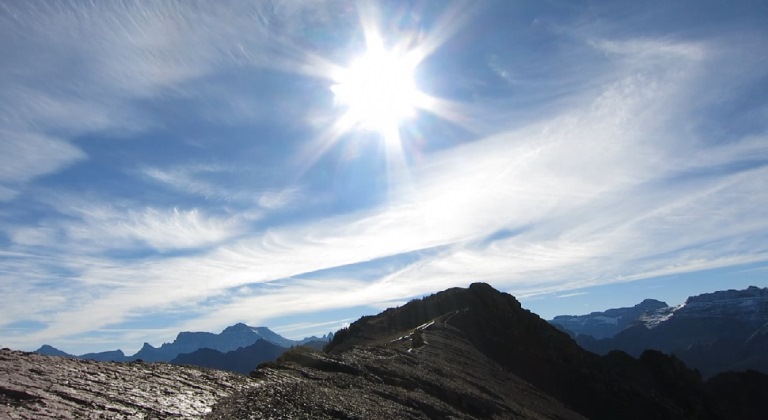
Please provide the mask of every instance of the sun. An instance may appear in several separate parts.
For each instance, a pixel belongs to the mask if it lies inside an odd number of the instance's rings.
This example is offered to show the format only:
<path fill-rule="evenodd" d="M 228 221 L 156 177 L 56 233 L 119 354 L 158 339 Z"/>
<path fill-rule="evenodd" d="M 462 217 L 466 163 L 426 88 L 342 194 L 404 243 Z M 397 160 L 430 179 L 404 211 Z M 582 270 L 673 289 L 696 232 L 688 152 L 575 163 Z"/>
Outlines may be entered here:
<path fill-rule="evenodd" d="M 414 19 L 412 27 L 399 21 L 398 25 L 382 24 L 382 13 L 370 2 L 356 2 L 364 48 L 348 62 L 342 64 L 308 51 L 300 51 L 301 61 L 290 67 L 290 71 L 297 71 L 323 81 L 325 91 L 323 97 L 330 91 L 333 97 L 333 108 L 316 120 L 323 126 L 311 140 L 304 143 L 297 154 L 301 175 L 342 140 L 350 139 L 349 148 L 355 147 L 355 140 L 372 138 L 366 135 L 358 136 L 359 132 L 373 132 L 383 147 L 389 186 L 410 179 L 409 169 L 414 153 L 421 153 L 425 142 L 424 129 L 438 120 L 470 128 L 469 110 L 460 103 L 425 92 L 418 85 L 416 75 L 427 76 L 434 61 L 425 61 L 462 26 L 467 16 L 471 16 L 464 3 L 447 8 L 434 22 L 435 31 L 424 31 L 418 24 L 418 19 Z M 422 122 L 419 117 L 428 115 Z M 389 28 L 382 32 L 381 27 Z"/>
<path fill-rule="evenodd" d="M 339 69 L 333 77 L 332 91 L 338 104 L 346 108 L 345 117 L 357 128 L 379 132 L 383 134 L 390 133 L 416 114 L 422 94 L 415 83 L 414 73 L 418 63 L 413 54 L 396 50 L 387 50 L 379 39 L 369 43 L 367 51 L 352 61 L 348 67 Z"/>

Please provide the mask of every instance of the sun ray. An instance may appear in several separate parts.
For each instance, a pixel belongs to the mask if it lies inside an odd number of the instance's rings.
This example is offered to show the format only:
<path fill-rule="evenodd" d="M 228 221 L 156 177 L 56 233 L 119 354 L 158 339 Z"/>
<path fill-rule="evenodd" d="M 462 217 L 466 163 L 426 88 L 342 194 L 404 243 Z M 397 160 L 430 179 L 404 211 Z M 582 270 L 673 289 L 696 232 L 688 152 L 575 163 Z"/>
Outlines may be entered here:
<path fill-rule="evenodd" d="M 347 114 L 338 119 L 329 127 L 311 141 L 307 143 L 298 154 L 296 158 L 299 170 L 296 176 L 301 176 L 314 165 L 314 163 L 336 144 L 343 135 L 351 130 L 355 123 L 352 117 Z"/>
<path fill-rule="evenodd" d="M 475 14 L 482 6 L 482 2 L 461 0 L 463 1 L 453 1 L 438 17 L 437 21 L 433 24 L 431 29 L 419 43 L 419 47 L 413 50 L 413 53 L 419 55 L 418 60 L 420 61 L 430 55 L 458 32 L 464 25 L 468 23 Z"/>
<path fill-rule="evenodd" d="M 442 119 L 453 123 L 472 132 L 481 133 L 482 129 L 476 124 L 471 116 L 473 111 L 470 108 L 459 102 L 437 97 L 421 92 L 416 101 L 418 108 L 437 116 Z"/>

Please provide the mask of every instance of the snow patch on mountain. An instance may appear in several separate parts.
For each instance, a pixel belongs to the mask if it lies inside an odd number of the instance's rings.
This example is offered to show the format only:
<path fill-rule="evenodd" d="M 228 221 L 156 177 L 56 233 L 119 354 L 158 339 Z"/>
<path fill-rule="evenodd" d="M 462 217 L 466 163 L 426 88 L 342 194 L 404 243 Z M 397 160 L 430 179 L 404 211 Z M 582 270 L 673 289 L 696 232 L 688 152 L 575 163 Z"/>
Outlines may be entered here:
<path fill-rule="evenodd" d="M 589 335 L 596 338 L 604 338 L 611 337 L 641 319 L 648 319 L 649 325 L 654 325 L 654 319 L 662 311 L 671 309 L 666 303 L 652 299 L 647 299 L 632 307 L 610 309 L 603 312 L 595 312 L 582 316 L 564 315 L 555 317 L 550 323 L 565 329 L 576 335 Z"/>
<path fill-rule="evenodd" d="M 628 308 L 618 308 L 579 316 L 563 315 L 556 317 L 549 322 L 577 335 L 589 335 L 597 339 L 610 338 L 630 326 L 641 324 L 650 330 L 674 318 L 727 318 L 736 319 L 756 328 L 768 323 L 768 289 L 751 286 L 743 290 L 728 290 L 691 296 L 681 305 L 670 307 L 666 303 L 651 299 L 647 299 L 635 306 Z"/>

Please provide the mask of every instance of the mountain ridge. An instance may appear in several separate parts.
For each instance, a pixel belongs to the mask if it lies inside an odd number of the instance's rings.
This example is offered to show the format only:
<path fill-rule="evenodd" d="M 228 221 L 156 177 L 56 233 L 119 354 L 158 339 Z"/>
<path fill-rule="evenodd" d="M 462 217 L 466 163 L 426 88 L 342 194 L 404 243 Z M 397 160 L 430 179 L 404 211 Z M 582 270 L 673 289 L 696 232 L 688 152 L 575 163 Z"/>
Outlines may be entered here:
<path fill-rule="evenodd" d="M 521 306 L 513 296 L 497 291 L 487 284 L 475 283 L 466 288 L 454 288 L 412 301 L 398 308 L 390 308 L 377 315 L 363 317 L 335 335 L 324 353 L 288 351 L 274 363 L 265 364 L 251 374 L 257 377 L 274 378 L 288 376 L 304 385 L 291 391 L 306 395 L 330 392 L 324 383 L 343 377 L 353 383 L 366 398 L 394 392 L 382 389 L 380 384 L 420 383 L 412 389 L 424 390 L 423 398 L 398 396 L 410 405 L 427 404 L 432 417 L 483 418 L 511 416 L 509 411 L 495 412 L 493 406 L 516 410 L 509 396 L 487 397 L 482 403 L 473 398 L 472 372 L 494 366 L 501 370 L 502 381 L 524 381 L 563 404 L 562 409 L 576 411 L 557 415 L 563 418 L 678 418 L 725 419 L 724 412 L 741 411 L 717 399 L 697 372 L 687 368 L 679 359 L 654 351 L 644 352 L 638 360 L 620 351 L 599 356 L 582 349 L 569 336 Z M 236 410 L 214 418 L 246 415 L 242 408 L 265 409 L 264 404 L 292 401 L 287 391 L 265 391 L 262 387 L 247 391 L 250 398 L 240 398 Z M 331 410 L 342 411 L 329 417 L 359 416 L 358 408 L 353 405 L 330 407 L 309 398 L 300 402 L 320 412 Z M 449 369 L 441 364 L 442 359 L 450 360 L 447 342 L 460 347 L 456 352 L 467 355 L 468 360 L 459 359 Z M 417 368 L 446 373 L 446 378 L 411 378 L 409 371 Z M 289 417 L 307 415 L 303 408 L 293 407 L 277 414 Z M 323 377 L 323 382 L 304 382 L 301 377 Z M 457 380 L 456 389 L 437 384 Z M 448 406 L 426 401 L 433 396 Z M 400 370 L 399 365 L 410 358 L 416 358 Z M 732 383 L 737 387 L 743 376 L 737 376 Z M 382 357 L 388 361 L 387 367 L 380 365 Z M 758 403 L 750 399 L 749 408 Z"/>
<path fill-rule="evenodd" d="M 33 352 L 44 355 L 58 356 L 100 361 L 128 362 L 138 360 L 150 362 L 170 362 L 181 354 L 187 354 L 205 348 L 216 350 L 223 353 L 234 351 L 240 348 L 252 345 L 260 339 L 265 340 L 281 347 L 287 348 L 317 341 L 328 341 L 333 333 L 327 334 L 319 338 L 315 336 L 306 337 L 300 340 L 294 340 L 288 339 L 274 332 L 267 327 L 251 327 L 241 322 L 227 327 L 219 334 L 207 332 L 179 332 L 172 343 L 164 343 L 159 347 L 155 347 L 146 342 L 134 355 L 128 356 L 120 349 L 110 351 L 86 353 L 81 355 L 72 355 L 47 344 L 44 344 Z"/>
<path fill-rule="evenodd" d="M 700 370 L 705 377 L 736 369 L 741 370 L 754 369 L 768 374 L 768 289 L 751 286 L 745 289 L 717 291 L 689 297 L 684 303 L 675 307 L 661 307 L 640 314 L 625 312 L 635 319 L 625 320 L 623 328 L 611 334 L 605 334 L 606 328 L 598 329 L 601 316 L 610 311 L 620 311 L 624 308 L 574 317 L 558 316 L 550 322 L 568 331 L 582 347 L 598 354 L 606 354 L 613 350 L 621 350 L 637 357 L 646 349 L 653 349 L 678 356 L 690 366 Z"/>

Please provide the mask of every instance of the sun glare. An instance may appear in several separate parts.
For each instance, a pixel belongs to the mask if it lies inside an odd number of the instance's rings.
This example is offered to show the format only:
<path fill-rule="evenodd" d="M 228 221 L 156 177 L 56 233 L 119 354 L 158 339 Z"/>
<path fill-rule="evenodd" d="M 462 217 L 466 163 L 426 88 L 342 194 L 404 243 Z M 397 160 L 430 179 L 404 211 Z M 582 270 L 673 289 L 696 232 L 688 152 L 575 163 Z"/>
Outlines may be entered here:
<path fill-rule="evenodd" d="M 373 43 L 364 54 L 353 61 L 349 67 L 340 70 L 334 77 L 335 84 L 331 88 L 339 104 L 347 108 L 347 116 L 356 127 L 384 133 L 396 130 L 403 121 L 413 117 L 417 109 L 420 93 L 414 81 L 414 73 L 417 62 L 408 54 L 402 54 L 395 50 L 388 51 L 379 43 Z"/>
<path fill-rule="evenodd" d="M 307 142 L 300 152 L 298 157 L 305 171 L 345 136 L 356 131 L 372 131 L 383 141 L 389 184 L 393 185 L 409 178 L 408 160 L 406 154 L 403 135 L 420 135 L 418 116 L 423 112 L 452 123 L 466 125 L 466 113 L 459 103 L 434 96 L 420 90 L 417 85 L 415 75 L 419 65 L 447 40 L 464 22 L 462 16 L 470 16 L 457 6 L 447 9 L 434 24 L 435 32 L 423 32 L 418 28 L 390 31 L 386 42 L 380 30 L 378 11 L 369 2 L 359 2 L 358 11 L 366 48 L 345 66 L 316 55 L 307 53 L 306 60 L 297 67 L 308 75 L 328 80 L 335 104 L 329 124 L 311 142 Z M 407 124 L 409 130 L 402 130 Z"/>

